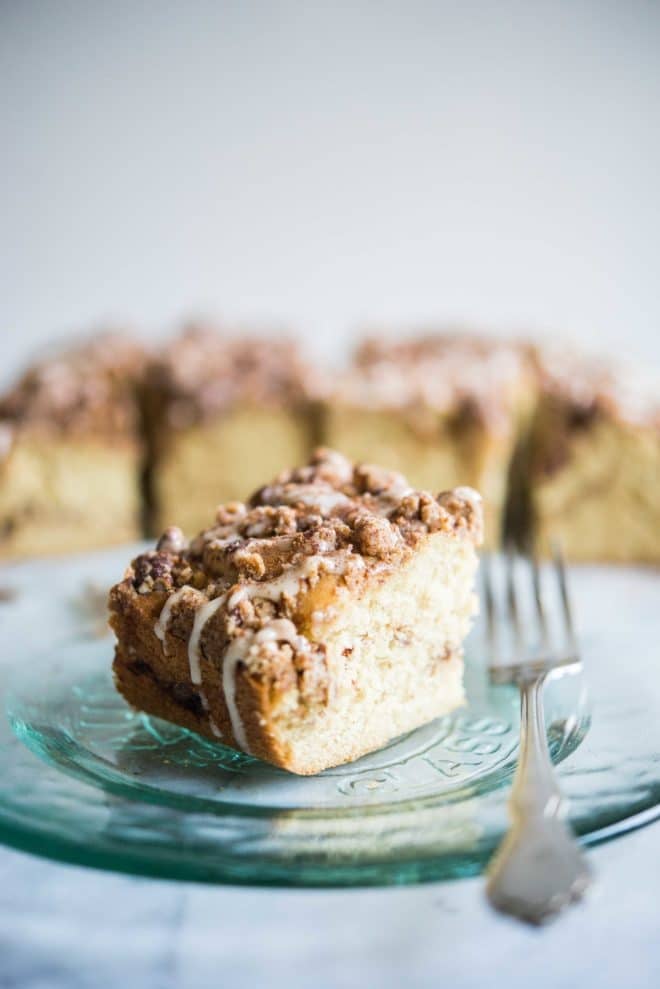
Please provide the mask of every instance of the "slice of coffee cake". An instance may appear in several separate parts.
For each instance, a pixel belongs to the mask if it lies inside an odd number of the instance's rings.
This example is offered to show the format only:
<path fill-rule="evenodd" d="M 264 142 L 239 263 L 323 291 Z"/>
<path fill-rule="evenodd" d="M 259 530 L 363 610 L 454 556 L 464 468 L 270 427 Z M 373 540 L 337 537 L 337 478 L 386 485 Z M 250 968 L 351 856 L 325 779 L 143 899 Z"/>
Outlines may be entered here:
<path fill-rule="evenodd" d="M 153 532 L 158 532 L 175 521 L 188 535 L 196 533 L 207 521 L 216 503 L 245 498 L 265 477 L 275 474 L 283 464 L 303 462 L 312 447 L 309 402 L 307 398 L 308 371 L 293 343 L 283 339 L 229 338 L 208 327 L 190 327 L 170 343 L 148 370 L 146 388 L 146 419 L 151 468 L 149 489 Z"/>
<path fill-rule="evenodd" d="M 540 554 L 548 554 L 553 540 L 560 540 L 565 554 L 575 561 L 660 562 L 660 502 L 656 494 L 660 475 L 660 399 L 655 381 L 646 379 L 638 370 L 609 364 L 574 353 L 545 353 L 542 357 L 542 389 L 526 452 L 513 483 L 512 506 L 519 509 L 517 525 L 523 537 L 532 537 Z"/>
<path fill-rule="evenodd" d="M 14 556 L 76 551 L 134 540 L 140 535 L 140 477 L 142 457 L 137 391 L 145 356 L 141 348 L 121 335 L 108 332 L 30 368 L 9 392 L 0 399 L 0 556 Z"/>
<path fill-rule="evenodd" d="M 368 339 L 357 352 L 352 370 L 340 377 L 329 393 L 323 414 L 324 442 L 359 460 L 367 458 L 404 473 L 415 486 L 432 491 L 464 484 L 476 487 L 483 495 L 488 545 L 497 544 L 506 494 L 509 467 L 520 430 L 526 426 L 533 405 L 536 383 L 529 346 L 448 332 L 391 343 Z"/>
<path fill-rule="evenodd" d="M 232 503 L 218 508 L 215 524 L 188 543 L 178 528 L 165 531 L 155 550 L 137 558 L 110 594 L 111 623 L 117 637 L 114 671 L 118 689 L 134 707 L 179 724 L 298 774 L 310 774 L 355 759 L 462 703 L 462 646 L 477 605 L 473 587 L 482 530 L 481 497 L 465 487 L 437 495 L 412 490 L 402 476 L 367 465 L 354 465 L 339 454 L 323 450 L 316 453 L 309 466 L 282 473 L 274 483 L 257 491 L 248 504 Z"/>

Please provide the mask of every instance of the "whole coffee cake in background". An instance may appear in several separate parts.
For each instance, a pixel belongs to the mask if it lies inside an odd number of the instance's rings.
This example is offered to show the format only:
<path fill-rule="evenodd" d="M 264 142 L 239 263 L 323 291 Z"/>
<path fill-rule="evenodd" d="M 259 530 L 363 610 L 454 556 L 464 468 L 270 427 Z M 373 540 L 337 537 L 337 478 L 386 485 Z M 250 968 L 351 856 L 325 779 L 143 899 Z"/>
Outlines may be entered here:
<path fill-rule="evenodd" d="M 175 521 L 190 535 L 200 529 L 217 503 L 246 497 L 264 477 L 277 473 L 285 464 L 304 461 L 312 447 L 312 418 L 309 389 L 312 372 L 303 361 L 297 346 L 289 340 L 248 337 L 231 339 L 208 327 L 190 327 L 163 349 L 148 369 L 146 380 L 146 428 L 151 467 L 149 493 L 154 532 Z"/>
<path fill-rule="evenodd" d="M 140 479 L 142 456 L 137 390 L 145 360 L 142 347 L 118 333 L 105 333 L 31 367 L 11 390 L 0 398 L 0 556 L 37 555 L 99 547 L 137 539 L 141 530 L 141 504 Z"/>
<path fill-rule="evenodd" d="M 540 554 L 549 553 L 553 539 L 560 539 L 564 552 L 571 560 L 660 563 L 660 394 L 656 381 L 629 367 L 611 364 L 571 352 L 545 352 L 541 358 L 541 391 L 531 431 L 512 486 L 511 498 L 520 537 L 532 540 Z"/>
<path fill-rule="evenodd" d="M 482 532 L 481 499 L 476 492 L 465 487 L 435 495 L 413 490 L 402 476 L 371 465 L 354 464 L 333 451 L 318 450 L 308 466 L 285 472 L 256 492 L 247 504 L 236 502 L 219 507 L 212 526 L 188 543 L 180 529 L 168 528 L 155 549 L 136 558 L 110 594 L 111 623 L 117 637 L 114 669 L 117 687 L 133 706 L 191 729 L 294 772 L 307 775 L 356 758 L 462 703 L 462 645 L 477 605 L 473 587 Z"/>
<path fill-rule="evenodd" d="M 487 545 L 497 545 L 506 497 L 509 466 L 519 437 L 528 424 L 536 394 L 536 375 L 531 346 L 446 332 L 391 343 L 376 338 L 364 342 L 356 354 L 353 365 L 329 391 L 323 414 L 323 441 L 356 459 L 371 459 L 406 474 L 414 485 L 432 490 L 463 484 L 474 486 L 483 494 Z"/>

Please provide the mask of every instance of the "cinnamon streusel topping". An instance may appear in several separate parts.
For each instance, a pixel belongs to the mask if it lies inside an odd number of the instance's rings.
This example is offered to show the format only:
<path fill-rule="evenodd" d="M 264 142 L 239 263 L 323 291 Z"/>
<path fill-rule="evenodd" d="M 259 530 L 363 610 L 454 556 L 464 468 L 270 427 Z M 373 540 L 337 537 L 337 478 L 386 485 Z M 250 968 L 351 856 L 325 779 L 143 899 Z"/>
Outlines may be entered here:
<path fill-rule="evenodd" d="M 604 415 L 634 425 L 660 429 L 660 399 L 657 386 L 657 375 L 651 373 L 645 374 L 642 368 L 624 363 L 616 366 L 601 358 L 591 358 L 571 350 L 547 350 L 541 356 L 541 381 L 544 394 L 571 408 L 575 426 L 583 426 Z"/>
<path fill-rule="evenodd" d="M 529 387 L 533 374 L 532 348 L 520 343 L 449 333 L 443 333 L 394 342 L 378 338 L 367 339 L 357 351 L 353 368 L 339 380 L 332 393 L 335 400 L 366 408 L 391 408 L 421 414 L 427 409 L 452 415 L 458 423 L 476 421 L 495 429 L 508 429 L 520 396 L 520 388 Z"/>
<path fill-rule="evenodd" d="M 292 340 L 249 337 L 227 337 L 207 326 L 195 325 L 189 327 L 169 344 L 162 356 L 152 363 L 148 373 L 148 380 L 153 388 L 166 398 L 165 416 L 170 426 L 185 427 L 214 415 L 238 402 L 250 401 L 258 405 L 280 406 L 294 404 L 305 400 L 312 372 L 303 362 L 296 344 Z"/>
<path fill-rule="evenodd" d="M 27 370 L 15 386 L 0 399 L 0 425 L 10 433 L 25 425 L 37 425 L 49 430 L 72 431 L 90 431 L 107 437 L 137 430 L 137 408 L 135 397 L 137 382 L 145 361 L 145 354 L 141 347 L 119 333 L 108 332 L 83 343 L 56 357 L 44 360 Z"/>
<path fill-rule="evenodd" d="M 187 544 L 180 530 L 172 527 L 163 534 L 155 551 L 141 555 L 132 565 L 132 581 L 137 592 L 172 591 L 187 583 L 214 597 L 236 583 L 272 581 L 288 571 L 306 565 L 309 569 L 340 571 L 346 577 L 374 566 L 396 566 L 413 551 L 420 538 L 429 533 L 443 531 L 480 543 L 482 536 L 481 498 L 473 489 L 459 488 L 434 496 L 428 492 L 414 492 L 400 474 L 365 465 L 353 465 L 337 452 L 319 448 L 308 465 L 281 473 L 273 483 L 257 491 L 248 504 L 234 503 L 219 507 L 214 524 Z"/>

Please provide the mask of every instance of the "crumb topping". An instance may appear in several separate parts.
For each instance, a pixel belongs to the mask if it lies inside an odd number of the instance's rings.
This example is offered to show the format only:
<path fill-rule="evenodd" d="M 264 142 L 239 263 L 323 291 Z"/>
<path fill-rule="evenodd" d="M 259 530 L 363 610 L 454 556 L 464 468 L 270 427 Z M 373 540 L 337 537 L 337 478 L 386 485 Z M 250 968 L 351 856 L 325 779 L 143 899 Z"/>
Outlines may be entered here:
<path fill-rule="evenodd" d="M 233 503 L 218 507 L 214 524 L 188 543 L 180 530 L 172 526 L 163 533 L 154 551 L 143 554 L 132 564 L 132 583 L 139 593 L 173 590 L 185 584 L 204 590 L 212 598 L 237 583 L 272 581 L 288 571 L 302 567 L 350 574 L 374 565 L 395 565 L 411 552 L 424 535 L 442 530 L 480 543 L 482 532 L 481 497 L 470 488 L 458 488 L 435 496 L 428 492 L 414 492 L 400 474 L 369 465 L 354 465 L 334 451 L 319 448 L 308 465 L 281 473 L 273 483 L 258 490 L 247 504 Z"/>
<path fill-rule="evenodd" d="M 147 376 L 150 387 L 164 399 L 164 416 L 169 425 L 175 428 L 189 426 L 245 400 L 261 406 L 291 405 L 306 400 L 313 372 L 303 363 L 298 347 L 293 341 L 279 338 L 228 337 L 208 326 L 194 325 L 187 328 L 169 344 L 162 355 L 151 364 Z"/>
<path fill-rule="evenodd" d="M 12 432 L 21 426 L 35 424 L 46 428 L 64 431 L 77 430 L 91 431 L 106 436 L 132 432 L 137 428 L 137 408 L 135 396 L 138 378 L 144 367 L 145 355 L 141 347 L 119 333 L 108 332 L 85 342 L 52 359 L 46 359 L 27 370 L 15 386 L 0 399 L 0 455 L 10 449 Z"/>
<path fill-rule="evenodd" d="M 571 350 L 556 350 L 548 349 L 541 356 L 541 383 L 544 396 L 568 408 L 567 427 L 583 428 L 603 415 L 634 425 L 660 429 L 660 399 L 657 386 L 657 375 L 624 363 L 616 366 L 600 358 L 591 358 Z"/>
<path fill-rule="evenodd" d="M 490 428 L 504 430 L 510 428 L 512 412 L 516 412 L 521 400 L 521 391 L 532 388 L 533 372 L 532 348 L 520 343 L 443 332 L 392 343 L 376 337 L 367 339 L 357 351 L 352 369 L 341 378 L 332 395 L 335 400 L 364 408 L 390 408 L 407 411 L 423 425 L 423 410 L 429 410 L 451 415 L 457 427 L 475 422 L 487 424 Z"/>

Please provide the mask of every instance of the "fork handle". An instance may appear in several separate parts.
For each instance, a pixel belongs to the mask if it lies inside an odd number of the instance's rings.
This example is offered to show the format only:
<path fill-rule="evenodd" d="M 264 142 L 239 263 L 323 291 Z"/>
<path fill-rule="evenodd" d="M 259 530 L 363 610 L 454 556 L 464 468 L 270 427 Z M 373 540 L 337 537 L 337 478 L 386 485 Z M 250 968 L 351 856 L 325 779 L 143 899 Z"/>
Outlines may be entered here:
<path fill-rule="evenodd" d="M 520 681 L 521 703 L 521 729 L 520 758 L 514 779 L 510 804 L 511 828 L 495 856 L 489 870 L 488 897 L 496 908 L 532 923 L 542 923 L 584 892 L 590 881 L 590 870 L 577 842 L 565 820 L 567 806 L 556 779 L 547 745 L 542 695 L 545 675 Z"/>
<path fill-rule="evenodd" d="M 544 675 L 520 680 L 521 725 L 520 754 L 509 805 L 511 815 L 514 823 L 537 818 L 541 820 L 565 817 L 566 806 L 556 779 L 547 743 L 543 699 Z"/>

